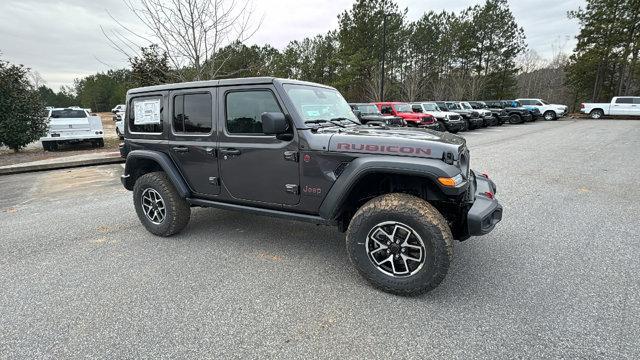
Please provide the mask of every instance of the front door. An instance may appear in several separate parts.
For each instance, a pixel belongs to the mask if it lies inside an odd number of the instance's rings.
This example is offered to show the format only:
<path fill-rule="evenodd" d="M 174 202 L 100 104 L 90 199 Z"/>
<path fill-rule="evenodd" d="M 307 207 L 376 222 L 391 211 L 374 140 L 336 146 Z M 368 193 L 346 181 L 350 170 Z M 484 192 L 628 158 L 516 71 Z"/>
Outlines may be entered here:
<path fill-rule="evenodd" d="M 169 150 L 171 157 L 178 167 L 193 192 L 200 197 L 212 197 L 220 193 L 220 181 L 218 173 L 216 122 L 213 117 L 217 114 L 215 107 L 217 90 L 213 88 L 184 91 L 175 91 L 170 94 L 171 131 L 169 145 Z"/>
<path fill-rule="evenodd" d="M 219 112 L 221 123 L 219 150 L 220 169 L 223 186 L 233 198 L 243 200 L 268 204 L 296 205 L 299 201 L 299 178 L 297 137 L 291 124 L 292 136 L 286 139 L 264 134 L 262 130 L 261 114 L 265 112 L 286 112 L 271 85 L 263 88 L 226 87 L 218 89 L 219 104 L 223 104 Z"/>

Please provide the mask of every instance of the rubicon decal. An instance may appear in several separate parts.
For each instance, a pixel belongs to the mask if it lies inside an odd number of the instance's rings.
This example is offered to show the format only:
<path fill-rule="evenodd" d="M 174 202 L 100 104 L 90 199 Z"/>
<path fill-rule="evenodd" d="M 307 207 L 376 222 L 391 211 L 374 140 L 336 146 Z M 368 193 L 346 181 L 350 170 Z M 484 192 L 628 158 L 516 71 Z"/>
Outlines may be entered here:
<path fill-rule="evenodd" d="M 423 155 L 427 156 L 431 155 L 431 149 L 429 148 L 408 146 L 388 145 L 366 144 L 342 143 L 337 143 L 337 150 L 340 150 L 352 152 L 383 153 L 396 154 L 404 154 L 409 155 L 411 154 L 420 156 Z"/>

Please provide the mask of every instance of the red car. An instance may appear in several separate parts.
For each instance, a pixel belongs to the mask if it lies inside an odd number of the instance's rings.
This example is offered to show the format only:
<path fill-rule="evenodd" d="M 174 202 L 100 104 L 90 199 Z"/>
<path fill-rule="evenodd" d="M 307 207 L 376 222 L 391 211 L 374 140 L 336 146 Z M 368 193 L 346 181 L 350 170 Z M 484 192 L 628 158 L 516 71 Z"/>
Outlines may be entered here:
<path fill-rule="evenodd" d="M 390 115 L 403 118 L 407 122 L 407 126 L 410 126 L 438 130 L 440 127 L 435 117 L 431 115 L 422 113 L 415 113 L 413 112 L 410 104 L 401 102 L 377 102 L 375 104 L 383 115 Z"/>

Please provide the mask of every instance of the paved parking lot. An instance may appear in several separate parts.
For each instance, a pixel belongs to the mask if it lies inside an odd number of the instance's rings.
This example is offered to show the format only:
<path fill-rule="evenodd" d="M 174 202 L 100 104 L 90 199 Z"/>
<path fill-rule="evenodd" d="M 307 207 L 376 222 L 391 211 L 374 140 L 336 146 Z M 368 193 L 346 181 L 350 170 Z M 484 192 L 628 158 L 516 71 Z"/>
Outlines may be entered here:
<path fill-rule="evenodd" d="M 637 178 L 640 167 L 640 121 L 560 121 L 484 129 L 462 134 L 469 141 L 472 168 L 489 173 L 498 185 L 498 196 L 505 208 L 504 220 L 492 234 L 455 244 L 453 267 L 441 287 L 418 298 L 402 298 L 377 291 L 361 280 L 346 258 L 343 234 L 332 228 L 211 209 L 194 209 L 191 223 L 183 233 L 168 239 L 151 236 L 137 221 L 130 194 L 119 185 L 120 165 L 86 168 L 0 177 L 0 358 L 121 358 L 125 357 L 260 358 L 640 358 L 640 191 Z"/>

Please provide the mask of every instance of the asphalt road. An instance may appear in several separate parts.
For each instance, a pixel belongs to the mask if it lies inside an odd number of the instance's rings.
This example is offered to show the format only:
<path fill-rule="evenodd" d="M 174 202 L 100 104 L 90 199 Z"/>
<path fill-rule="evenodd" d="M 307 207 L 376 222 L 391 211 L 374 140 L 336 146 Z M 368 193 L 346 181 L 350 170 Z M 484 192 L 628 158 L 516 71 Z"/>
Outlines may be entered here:
<path fill-rule="evenodd" d="M 116 165 L 0 177 L 0 358 L 313 358 L 640 358 L 640 191 L 637 178 L 640 167 L 640 121 L 579 121 L 563 120 L 480 130 L 468 133 L 472 168 L 489 173 L 498 185 L 498 196 L 505 208 L 504 221 L 489 235 L 455 244 L 454 262 L 442 286 L 422 297 L 404 298 L 374 290 L 360 278 L 347 259 L 343 234 L 332 228 L 211 209 L 194 209 L 191 223 L 183 233 L 169 239 L 151 236 L 137 221 L 130 194 L 117 181 L 122 168 Z"/>

